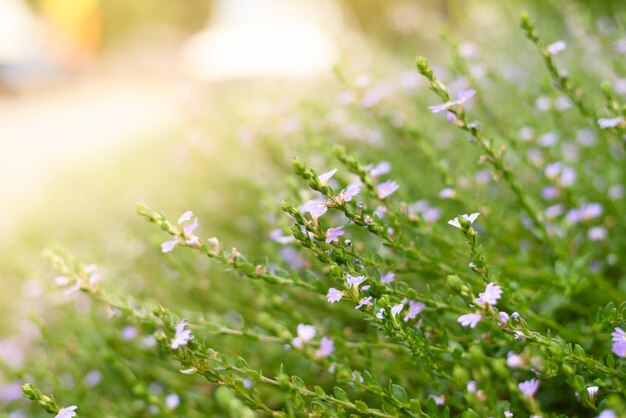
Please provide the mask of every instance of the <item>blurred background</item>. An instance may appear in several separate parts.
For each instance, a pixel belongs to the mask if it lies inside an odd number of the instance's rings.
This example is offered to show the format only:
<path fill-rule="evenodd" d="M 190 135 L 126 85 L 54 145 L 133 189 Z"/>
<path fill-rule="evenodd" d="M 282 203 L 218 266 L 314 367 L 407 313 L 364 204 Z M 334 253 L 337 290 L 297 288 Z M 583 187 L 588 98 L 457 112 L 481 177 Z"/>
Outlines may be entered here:
<path fill-rule="evenodd" d="M 178 0 L 0 0 L 0 252 L 0 356 L 19 363 L 22 358 L 21 342 L 36 334 L 24 320 L 50 286 L 41 284 L 49 269 L 41 254 L 46 246 L 65 245 L 82 260 L 103 265 L 103 277 L 120 280 L 119 286 L 161 300 L 169 296 L 149 287 L 138 271 L 148 271 L 143 256 L 158 257 L 159 234 L 134 215 L 134 203 L 142 201 L 167 212 L 172 220 L 186 209 L 201 210 L 207 233 L 247 248 L 242 236 L 267 236 L 253 220 L 262 204 L 276 205 L 262 200 L 281 191 L 292 155 L 289 144 L 309 140 L 298 131 L 304 127 L 296 112 L 304 108 L 321 121 L 327 116 L 307 99 L 336 104 L 342 92 L 342 74 L 367 86 L 368 79 L 391 74 L 408 90 L 420 84 L 412 63 L 417 54 L 428 56 L 437 66 L 448 53 L 445 38 L 463 46 L 467 56 L 473 56 L 479 43 L 494 65 L 515 73 L 514 62 L 509 62 L 511 45 L 525 45 L 519 54 L 530 50 L 516 24 L 521 10 L 529 9 L 545 23 L 541 28 L 546 39 L 557 39 L 576 26 L 563 17 L 570 13 L 586 17 L 586 27 L 603 28 L 601 19 L 624 10 L 623 0 L 505 2 L 470 0 L 411 1 L 405 0 Z M 153 271 L 173 279 L 178 273 L 170 266 Z"/>

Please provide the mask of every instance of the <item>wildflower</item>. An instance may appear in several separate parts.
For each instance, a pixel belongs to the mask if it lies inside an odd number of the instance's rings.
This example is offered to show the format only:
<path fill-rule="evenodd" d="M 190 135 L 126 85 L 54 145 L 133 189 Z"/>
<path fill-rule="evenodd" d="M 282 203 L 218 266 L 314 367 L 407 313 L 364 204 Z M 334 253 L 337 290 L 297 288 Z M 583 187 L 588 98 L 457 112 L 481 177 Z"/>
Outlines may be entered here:
<path fill-rule="evenodd" d="M 500 286 L 493 283 L 490 283 L 486 285 L 485 292 L 480 293 L 478 298 L 476 298 L 476 302 L 482 305 L 488 304 L 494 306 L 495 306 L 498 300 L 502 294 L 502 290 Z"/>
<path fill-rule="evenodd" d="M 559 204 L 555 204 L 545 209 L 544 214 L 547 220 L 548 219 L 554 219 L 559 216 L 562 215 L 564 208 L 563 210 L 563 205 Z"/>
<path fill-rule="evenodd" d="M 613 343 L 612 348 L 613 353 L 622 358 L 626 358 L 626 332 L 619 327 L 616 327 L 614 332 L 611 334 Z"/>
<path fill-rule="evenodd" d="M 358 183 L 352 183 L 347 186 L 346 189 L 342 190 L 337 197 L 338 200 L 343 203 L 351 201 L 351 199 L 355 196 L 360 193 L 361 187 L 362 186 Z"/>
<path fill-rule="evenodd" d="M 386 214 L 388 210 L 387 207 L 383 206 L 379 206 L 375 209 L 374 214 L 374 215 L 380 219 L 382 219 Z"/>
<path fill-rule="evenodd" d="M 76 416 L 78 414 L 74 411 L 78 408 L 76 405 L 73 405 L 68 407 L 60 409 L 55 417 L 56 418 L 71 418 Z"/>
<path fill-rule="evenodd" d="M 127 326 L 122 329 L 122 339 L 128 341 L 133 339 L 137 337 L 138 333 L 138 329 L 136 327 L 132 326 Z"/>
<path fill-rule="evenodd" d="M 601 226 L 597 226 L 589 229 L 588 234 L 588 238 L 592 241 L 600 241 L 605 240 L 607 236 L 607 229 Z"/>
<path fill-rule="evenodd" d="M 445 399 L 446 401 L 445 395 L 442 394 L 437 396 L 431 394 L 427 397 L 430 398 L 432 398 L 434 400 L 435 404 L 440 406 L 445 404 Z"/>
<path fill-rule="evenodd" d="M 339 290 L 334 288 L 330 288 L 327 295 L 327 299 L 329 303 L 333 303 L 337 302 L 341 300 L 343 296 L 343 292 L 339 291 Z"/>
<path fill-rule="evenodd" d="M 102 377 L 100 372 L 96 370 L 92 370 L 84 377 L 85 383 L 86 383 L 88 387 L 93 387 L 97 385 L 101 380 L 101 376 Z"/>
<path fill-rule="evenodd" d="M 174 393 L 170 393 L 172 394 L 167 395 L 165 399 L 165 405 L 168 410 L 172 410 L 179 406 L 180 402 L 180 399 L 178 395 Z"/>
<path fill-rule="evenodd" d="M 617 416 L 613 410 L 609 409 L 605 410 L 604 410 L 595 418 L 617 418 Z"/>
<path fill-rule="evenodd" d="M 547 48 L 546 48 L 550 55 L 555 55 L 560 52 L 566 49 L 566 44 L 563 40 L 559 40 L 547 46 Z"/>
<path fill-rule="evenodd" d="M 372 301 L 372 297 L 370 296 L 369 296 L 360 300 L 360 301 L 356 307 L 354 308 L 357 309 L 358 309 L 363 306 L 368 305 L 366 306 L 371 306 L 372 304 L 371 299 Z"/>
<path fill-rule="evenodd" d="M 591 386 L 587 387 L 588 397 L 589 395 L 589 400 L 593 401 L 599 389 L 598 386 Z"/>
<path fill-rule="evenodd" d="M 415 318 L 418 314 L 422 312 L 425 306 L 422 302 L 412 301 L 409 301 L 409 310 L 407 314 L 403 318 L 405 322 Z"/>
<path fill-rule="evenodd" d="M 534 396 L 538 389 L 541 382 L 537 379 L 532 379 L 518 384 L 519 389 L 525 397 L 530 398 Z"/>
<path fill-rule="evenodd" d="M 465 314 L 459 317 L 457 320 L 463 327 L 467 327 L 474 328 L 477 324 L 482 318 L 481 314 L 475 313 L 468 313 L 470 314 Z"/>
<path fill-rule="evenodd" d="M 391 309 L 391 313 L 394 318 L 397 314 L 398 314 L 403 310 L 404 306 L 401 302 L 400 304 L 394 305 Z"/>
<path fill-rule="evenodd" d="M 598 126 L 602 129 L 612 128 L 617 126 L 623 122 L 624 118 L 620 116 L 619 117 L 611 118 L 601 118 L 597 120 L 598 124 Z"/>
<path fill-rule="evenodd" d="M 271 239 L 276 242 L 282 244 L 288 244 L 296 240 L 295 239 L 294 237 L 289 235 L 283 235 L 281 230 L 279 229 L 273 229 L 270 233 L 269 235 L 270 239 Z"/>
<path fill-rule="evenodd" d="M 614 342 L 626 342 L 626 332 L 619 327 L 615 327 L 614 331 L 615 332 L 611 333 L 613 343 Z"/>
<path fill-rule="evenodd" d="M 328 180 L 330 180 L 337 171 L 337 169 L 335 168 L 318 176 L 318 180 L 323 184 L 327 184 Z"/>
<path fill-rule="evenodd" d="M 515 415 L 513 413 L 507 410 L 507 411 L 504 412 L 504 414 L 505 418 L 511 418 Z"/>
<path fill-rule="evenodd" d="M 384 319 L 384 315 L 385 311 L 384 308 L 380 308 L 378 312 L 376 314 L 376 318 L 381 319 L 381 320 Z"/>
<path fill-rule="evenodd" d="M 375 178 L 381 175 L 388 174 L 391 170 L 391 165 L 389 162 L 383 161 L 374 166 L 370 169 L 369 168 L 370 174 L 371 176 Z"/>
<path fill-rule="evenodd" d="M 346 278 L 346 279 L 348 286 L 353 287 L 351 286 L 356 286 L 358 289 L 358 286 L 366 280 L 365 276 L 353 276 L 347 273 Z"/>
<path fill-rule="evenodd" d="M 179 228 L 182 228 L 182 234 L 185 242 L 189 245 L 193 245 L 199 242 L 199 238 L 197 236 L 193 235 L 193 231 L 198 227 L 198 218 L 195 218 L 194 222 L 191 224 L 183 227 L 182 224 L 189 221 L 193 217 L 193 213 L 191 211 L 187 211 L 179 217 L 178 222 Z M 175 246 L 181 242 L 181 237 L 161 243 L 161 249 L 164 254 L 173 250 Z"/>
<path fill-rule="evenodd" d="M 328 209 L 327 202 L 323 199 L 319 200 L 312 200 L 308 201 L 302 205 L 301 209 L 303 213 L 309 213 L 312 218 L 318 218 L 322 216 Z"/>
<path fill-rule="evenodd" d="M 448 221 L 448 224 L 460 229 L 461 229 L 461 225 L 459 221 L 459 217 L 463 219 L 471 224 L 476 220 L 480 213 L 476 212 L 469 215 L 467 214 L 460 215 L 453 219 Z"/>
<path fill-rule="evenodd" d="M 292 345 L 298 348 L 302 348 L 305 343 L 307 343 L 313 339 L 317 332 L 316 328 L 312 325 L 298 324 L 297 329 L 297 336 L 292 341 Z"/>
<path fill-rule="evenodd" d="M 339 237 L 345 234 L 346 233 L 342 230 L 344 226 L 340 226 L 336 228 L 329 228 L 326 232 L 326 237 L 325 242 L 328 243 L 334 242 L 338 242 Z"/>
<path fill-rule="evenodd" d="M 318 358 L 325 358 L 331 355 L 334 351 L 334 342 L 328 338 L 324 336 L 321 340 L 319 349 L 316 351 L 315 356 Z"/>
<path fill-rule="evenodd" d="M 452 199 L 456 197 L 456 192 L 454 189 L 450 188 L 445 188 L 440 191 L 438 196 L 442 199 Z"/>
<path fill-rule="evenodd" d="M 538 144 L 542 147 L 547 148 L 554 146 L 558 141 L 559 137 L 557 133 L 555 132 L 548 132 L 538 137 L 537 140 Z"/>
<path fill-rule="evenodd" d="M 383 283 L 387 284 L 393 282 L 395 279 L 395 273 L 391 272 L 389 272 L 385 274 L 380 273 L 380 281 Z"/>
<path fill-rule="evenodd" d="M 472 98 L 476 94 L 475 90 L 470 89 L 465 91 L 459 91 L 457 96 L 457 100 L 449 101 L 445 103 L 437 105 L 429 106 L 429 109 L 434 113 L 438 113 L 442 111 L 450 108 L 456 105 L 461 105 L 468 100 Z"/>
<path fill-rule="evenodd" d="M 500 311 L 498 315 L 499 317 L 499 321 L 500 325 L 506 325 L 510 318 L 508 314 L 506 312 L 502 311 Z"/>
<path fill-rule="evenodd" d="M 187 329 L 188 323 L 185 319 L 176 326 L 175 336 L 172 340 L 170 347 L 173 349 L 177 349 L 183 345 L 187 345 L 193 338 L 191 331 Z"/>
<path fill-rule="evenodd" d="M 376 192 L 378 196 L 380 199 L 384 199 L 394 193 L 399 187 L 399 185 L 394 181 L 388 180 L 376 186 Z"/>
<path fill-rule="evenodd" d="M 470 393 L 476 393 L 477 390 L 477 386 L 475 381 L 470 381 L 467 383 L 466 390 Z"/>

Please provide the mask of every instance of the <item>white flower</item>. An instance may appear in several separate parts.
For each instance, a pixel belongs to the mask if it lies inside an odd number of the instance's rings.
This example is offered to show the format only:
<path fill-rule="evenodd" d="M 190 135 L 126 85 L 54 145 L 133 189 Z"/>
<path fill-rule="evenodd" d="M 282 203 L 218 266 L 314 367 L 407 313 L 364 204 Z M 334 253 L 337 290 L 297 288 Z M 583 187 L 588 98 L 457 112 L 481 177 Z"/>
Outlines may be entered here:
<path fill-rule="evenodd" d="M 476 212 L 469 215 L 467 214 L 460 215 L 453 219 L 448 221 L 448 224 L 460 229 L 461 229 L 461 225 L 458 219 L 461 218 L 467 221 L 471 224 L 476 220 L 480 213 Z"/>
<path fill-rule="evenodd" d="M 588 396 L 589 394 L 589 399 L 592 400 L 594 399 L 598 391 L 598 386 L 591 386 L 587 388 Z"/>
<path fill-rule="evenodd" d="M 189 341 L 193 340 L 193 337 L 190 330 L 186 329 L 188 325 L 187 320 L 184 320 L 176 326 L 176 333 L 174 338 L 173 338 L 170 346 L 172 349 L 176 349 L 183 345 L 187 345 Z"/>
<path fill-rule="evenodd" d="M 335 168 L 318 176 L 319 181 L 323 184 L 327 184 L 328 180 L 330 180 L 337 171 L 337 169 Z"/>
<path fill-rule="evenodd" d="M 73 405 L 68 407 L 60 409 L 55 417 L 56 418 L 71 418 L 76 416 L 77 414 L 78 413 L 74 412 L 78 407 L 75 405 Z"/>
<path fill-rule="evenodd" d="M 303 344 L 312 340 L 316 334 L 317 331 L 315 327 L 311 325 L 298 324 L 297 329 L 297 337 L 293 338 L 292 345 L 298 348 L 302 348 Z"/>
<path fill-rule="evenodd" d="M 482 318 L 481 314 L 475 313 L 468 313 L 470 314 L 465 314 L 459 317 L 457 320 L 463 327 L 467 327 L 474 328 L 477 324 Z"/>
<path fill-rule="evenodd" d="M 560 52 L 566 49 L 566 44 L 563 40 L 559 40 L 547 46 L 548 51 L 551 55 L 555 55 Z"/>
<path fill-rule="evenodd" d="M 394 317 L 402 311 L 404 307 L 403 303 L 395 305 L 391 308 L 391 313 Z"/>

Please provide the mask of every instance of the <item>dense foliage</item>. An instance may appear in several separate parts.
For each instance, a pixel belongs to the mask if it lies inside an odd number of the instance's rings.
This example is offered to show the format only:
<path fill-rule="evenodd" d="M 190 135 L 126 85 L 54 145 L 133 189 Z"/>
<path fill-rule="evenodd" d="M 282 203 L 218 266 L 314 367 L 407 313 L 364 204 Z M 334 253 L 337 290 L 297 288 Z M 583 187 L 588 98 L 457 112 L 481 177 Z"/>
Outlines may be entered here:
<path fill-rule="evenodd" d="M 344 90 L 336 104 L 308 101 L 294 123 L 256 133 L 253 149 L 266 159 L 284 162 L 297 153 L 284 189 L 264 180 L 281 174 L 261 171 L 254 185 L 226 184 L 250 207 L 244 220 L 229 206 L 222 222 L 244 223 L 235 245 L 216 235 L 211 208 L 199 198 L 191 212 L 169 216 L 142 203 L 136 212 L 150 223 L 136 228 L 139 244 L 127 266 L 114 271 L 125 278 L 108 281 L 94 265 L 75 260 L 63 250 L 48 251 L 63 298 L 74 302 L 53 309 L 47 320 L 35 318 L 41 338 L 32 340 L 27 360 L 19 370 L 7 368 L 16 381 L 0 390 L 12 418 L 31 407 L 14 395 L 24 383 L 23 394 L 46 411 L 59 416 L 251 416 L 500 417 L 523 416 L 626 416 L 626 270 L 625 205 L 626 106 L 619 101 L 626 94 L 624 22 L 604 19 L 599 33 L 571 33 L 571 39 L 543 41 L 529 16 L 523 16 L 520 27 L 532 47 L 507 52 L 510 64 L 482 58 L 476 45 L 448 40 L 452 61 L 447 69 L 432 67 L 425 58 L 417 58 L 417 70 L 375 80 L 336 69 Z"/>

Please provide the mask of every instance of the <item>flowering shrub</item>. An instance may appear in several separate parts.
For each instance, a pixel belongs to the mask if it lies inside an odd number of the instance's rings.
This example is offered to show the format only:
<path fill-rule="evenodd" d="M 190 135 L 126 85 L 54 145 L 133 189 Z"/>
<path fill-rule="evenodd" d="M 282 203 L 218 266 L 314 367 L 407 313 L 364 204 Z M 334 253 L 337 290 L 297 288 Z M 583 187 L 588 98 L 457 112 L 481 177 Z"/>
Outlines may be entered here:
<path fill-rule="evenodd" d="M 594 83 L 582 84 L 563 70 L 556 56 L 569 53 L 566 42 L 543 43 L 529 17 L 521 18 L 521 29 L 542 56 L 553 88 L 535 100 L 535 109 L 521 109 L 531 100 L 527 89 L 490 71 L 471 71 L 474 58 L 455 52 L 454 90 L 438 76 L 425 58 L 417 58 L 417 69 L 436 96 L 421 92 L 414 120 L 398 113 L 405 105 L 395 104 L 366 82 L 348 83 L 342 101 L 347 104 L 342 130 L 332 123 L 317 125 L 310 135 L 310 158 L 291 161 L 297 179 L 290 180 L 279 211 L 266 227 L 272 242 L 257 243 L 250 255 L 212 236 L 211 219 L 185 212 L 175 221 L 142 203 L 137 206 L 138 214 L 163 233 L 152 251 L 173 260 L 181 275 L 174 291 L 184 302 L 175 309 L 151 302 L 149 293 L 137 301 L 101 281 L 96 268 L 51 250 L 48 255 L 60 275 L 55 281 L 70 293 L 82 292 L 97 308 L 76 314 L 76 335 L 50 325 L 39 327 L 45 338 L 65 353 L 66 382 L 59 384 L 61 404 L 39 390 L 37 367 L 17 374 L 25 396 L 56 417 L 87 416 L 337 416 L 412 417 L 619 416 L 626 415 L 626 331 L 623 182 L 626 141 L 626 107 L 616 99 L 626 90 L 602 83 L 602 99 L 593 95 Z M 205 258 L 227 271 L 221 293 L 185 284 L 206 275 Z M 601 40 L 624 54 L 624 41 L 613 32 Z M 373 149 L 355 145 L 354 137 L 368 136 Z M 618 74 L 624 66 L 616 59 L 606 67 Z M 385 146 L 378 149 L 374 131 L 386 138 Z M 323 136 L 345 143 L 329 147 Z M 489 104 L 488 91 L 500 92 Z M 89 335 L 89 320 L 99 328 Z M 447 136 L 459 131 L 468 139 Z M 103 319 L 102 305 L 111 319 Z"/>

